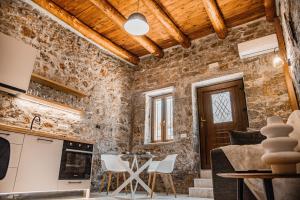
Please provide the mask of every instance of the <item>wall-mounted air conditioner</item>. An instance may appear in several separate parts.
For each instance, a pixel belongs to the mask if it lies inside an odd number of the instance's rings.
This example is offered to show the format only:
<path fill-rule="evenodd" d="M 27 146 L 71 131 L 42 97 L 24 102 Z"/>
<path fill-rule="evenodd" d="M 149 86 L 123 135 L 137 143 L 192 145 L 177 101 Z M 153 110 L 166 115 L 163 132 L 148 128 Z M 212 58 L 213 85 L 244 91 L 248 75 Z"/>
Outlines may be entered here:
<path fill-rule="evenodd" d="M 38 50 L 29 45 L 28 45 L 23 42 L 11 37 L 4 34 L 0 33 L 0 90 L 3 91 L 14 94 L 21 93 L 25 93 L 28 89 L 34 64 Z"/>
<path fill-rule="evenodd" d="M 274 50 L 278 50 L 278 43 L 276 34 L 271 34 L 273 35 L 270 35 L 252 40 L 241 43 L 238 44 L 238 49 L 240 58 L 247 58 L 271 52 L 274 52 Z"/>

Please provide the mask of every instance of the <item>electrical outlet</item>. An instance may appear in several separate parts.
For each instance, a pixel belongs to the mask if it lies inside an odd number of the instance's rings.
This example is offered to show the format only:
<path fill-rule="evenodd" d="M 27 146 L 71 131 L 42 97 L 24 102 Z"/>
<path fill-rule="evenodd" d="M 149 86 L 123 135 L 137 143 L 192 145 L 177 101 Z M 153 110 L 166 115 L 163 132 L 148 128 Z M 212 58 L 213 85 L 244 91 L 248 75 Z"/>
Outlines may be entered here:
<path fill-rule="evenodd" d="M 100 129 L 100 125 L 98 124 L 97 123 L 95 127 L 98 129 Z"/>
<path fill-rule="evenodd" d="M 180 138 L 186 138 L 187 136 L 187 134 L 180 134 Z"/>
<path fill-rule="evenodd" d="M 58 128 L 63 129 L 69 129 L 69 125 L 65 124 L 58 124 Z"/>

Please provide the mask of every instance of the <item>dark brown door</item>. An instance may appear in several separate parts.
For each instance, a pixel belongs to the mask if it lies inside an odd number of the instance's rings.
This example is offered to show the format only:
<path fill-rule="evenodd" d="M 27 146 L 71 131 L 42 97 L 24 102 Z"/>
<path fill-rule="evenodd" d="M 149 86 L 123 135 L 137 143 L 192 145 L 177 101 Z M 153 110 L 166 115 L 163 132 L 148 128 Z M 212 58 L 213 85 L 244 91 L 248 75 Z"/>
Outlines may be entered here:
<path fill-rule="evenodd" d="M 210 169 L 210 151 L 215 148 L 229 144 L 229 130 L 245 130 L 248 126 L 248 121 L 246 103 L 244 89 L 243 80 L 237 80 L 220 84 L 212 85 L 213 86 L 202 87 L 197 90 L 198 99 L 200 142 L 201 168 L 204 169 Z"/>

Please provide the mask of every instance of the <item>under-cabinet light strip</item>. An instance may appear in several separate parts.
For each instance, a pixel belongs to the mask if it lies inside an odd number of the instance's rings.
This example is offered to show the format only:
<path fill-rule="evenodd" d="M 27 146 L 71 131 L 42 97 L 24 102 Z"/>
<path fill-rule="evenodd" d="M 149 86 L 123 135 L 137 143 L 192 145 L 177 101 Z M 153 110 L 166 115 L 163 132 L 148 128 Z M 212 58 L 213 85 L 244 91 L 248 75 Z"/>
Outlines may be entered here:
<path fill-rule="evenodd" d="M 70 106 L 53 101 L 49 100 L 46 100 L 42 98 L 26 94 L 18 94 L 17 97 L 21 99 L 36 103 L 42 105 L 57 109 L 70 113 L 76 114 L 82 116 L 84 115 L 84 112 L 81 110 L 74 108 L 70 107 Z"/>

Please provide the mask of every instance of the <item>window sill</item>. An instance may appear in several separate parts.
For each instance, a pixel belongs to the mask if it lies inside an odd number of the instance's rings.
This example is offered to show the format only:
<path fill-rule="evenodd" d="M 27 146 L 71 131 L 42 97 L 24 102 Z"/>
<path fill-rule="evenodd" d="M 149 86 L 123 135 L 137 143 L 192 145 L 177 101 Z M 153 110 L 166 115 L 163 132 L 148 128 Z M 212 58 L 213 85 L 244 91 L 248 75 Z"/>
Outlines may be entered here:
<path fill-rule="evenodd" d="M 153 142 L 144 144 L 141 146 L 154 145 L 159 145 L 170 144 L 175 143 L 175 140 L 170 140 L 172 141 L 158 142 Z"/>

